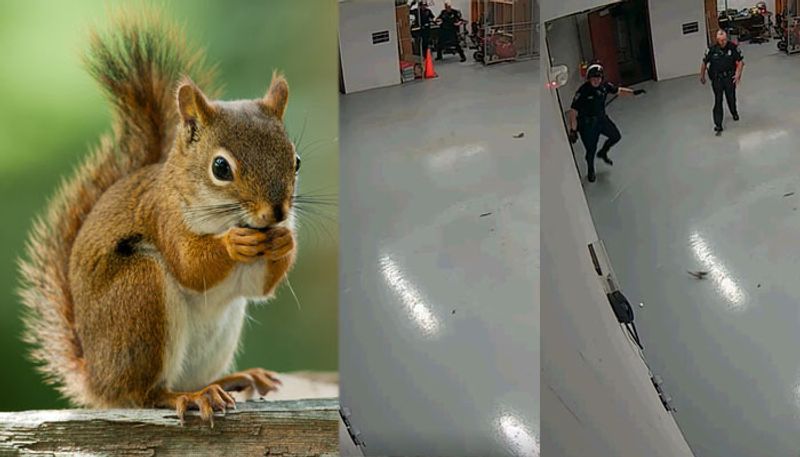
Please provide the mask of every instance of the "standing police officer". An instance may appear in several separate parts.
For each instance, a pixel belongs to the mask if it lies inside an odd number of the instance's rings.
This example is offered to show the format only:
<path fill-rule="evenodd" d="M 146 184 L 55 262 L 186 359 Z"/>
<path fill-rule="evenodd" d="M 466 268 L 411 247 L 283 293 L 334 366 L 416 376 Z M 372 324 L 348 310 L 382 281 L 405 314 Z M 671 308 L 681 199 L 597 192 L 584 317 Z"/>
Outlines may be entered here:
<path fill-rule="evenodd" d="M 587 81 L 578 89 L 568 112 L 569 132 L 570 141 L 575 144 L 579 134 L 585 148 L 588 173 L 587 178 L 590 183 L 596 180 L 594 165 L 595 151 L 597 156 L 609 165 L 613 165 L 613 161 L 608 157 L 608 152 L 613 145 L 620 141 L 621 135 L 617 127 L 605 112 L 607 94 L 632 95 L 638 95 L 646 92 L 642 90 L 635 90 L 624 87 L 618 87 L 614 84 L 604 80 L 603 66 L 598 63 L 594 63 L 588 67 L 587 76 Z M 601 134 L 607 137 L 600 151 L 596 151 Z"/>
<path fill-rule="evenodd" d="M 717 135 L 721 135 L 722 130 L 723 110 L 722 104 L 723 92 L 730 112 L 735 122 L 739 120 L 739 116 L 736 105 L 736 87 L 740 80 L 744 64 L 742 55 L 737 45 L 729 41 L 726 31 L 719 29 L 716 35 L 716 43 L 707 49 L 701 67 L 700 80 L 703 85 L 706 81 L 706 69 L 711 80 L 715 98 L 713 111 L 714 129 Z"/>
<path fill-rule="evenodd" d="M 427 0 L 424 0 L 419 3 L 417 10 L 417 23 L 420 28 L 421 47 L 422 45 L 421 54 L 421 58 L 425 59 L 428 50 L 430 45 L 431 37 L 431 26 L 435 21 L 435 17 L 433 13 L 429 8 Z"/>
<path fill-rule="evenodd" d="M 445 1 L 444 7 L 436 21 L 441 24 L 437 45 L 437 55 L 436 60 L 443 60 L 442 54 L 445 47 L 450 46 L 455 48 L 460 57 L 460 61 L 464 62 L 466 59 L 465 53 L 460 45 L 459 28 L 463 21 L 462 15 L 460 11 L 453 8 L 450 1 Z"/>

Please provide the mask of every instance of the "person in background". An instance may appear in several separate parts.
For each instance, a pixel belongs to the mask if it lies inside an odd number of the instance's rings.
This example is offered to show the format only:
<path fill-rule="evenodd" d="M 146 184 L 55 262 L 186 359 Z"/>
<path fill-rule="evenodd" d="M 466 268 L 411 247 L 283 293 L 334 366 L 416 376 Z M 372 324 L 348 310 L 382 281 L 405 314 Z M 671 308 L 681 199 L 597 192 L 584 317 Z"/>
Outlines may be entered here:
<path fill-rule="evenodd" d="M 595 155 L 609 165 L 613 165 L 613 161 L 607 156 L 611 147 L 621 140 L 621 135 L 618 128 L 605 112 L 607 94 L 632 95 L 637 95 L 645 93 L 643 89 L 635 90 L 625 87 L 619 87 L 612 83 L 605 80 L 603 66 L 599 63 L 593 63 L 587 69 L 587 80 L 577 91 L 571 105 L 571 109 L 567 111 L 570 142 L 574 144 L 580 136 L 586 152 L 587 172 L 587 178 L 590 183 L 596 180 L 594 164 Z M 606 140 L 600 150 L 595 151 L 601 135 L 606 136 Z"/>
<path fill-rule="evenodd" d="M 716 42 L 706 50 L 700 69 L 700 80 L 703 85 L 706 81 L 706 70 L 711 81 L 715 99 L 713 110 L 714 129 L 717 135 L 721 135 L 723 116 L 722 98 L 724 94 L 730 112 L 735 122 L 739 120 L 739 116 L 736 104 L 736 88 L 740 81 L 744 64 L 742 54 L 737 45 L 728 40 L 728 34 L 721 29 L 716 32 Z"/>
<path fill-rule="evenodd" d="M 417 23 L 420 27 L 421 51 L 421 57 L 424 59 L 428 49 L 429 49 L 431 36 L 431 26 L 435 21 L 435 14 L 429 9 L 427 1 L 424 0 L 419 3 L 417 10 Z"/>
<path fill-rule="evenodd" d="M 436 60 L 442 60 L 442 53 L 445 47 L 450 46 L 454 46 L 460 57 L 460 61 L 463 62 L 466 60 L 465 53 L 460 45 L 459 32 L 459 28 L 464 22 L 460 11 L 453 8 L 450 2 L 446 1 L 444 4 L 444 8 L 437 19 L 440 24 L 439 38 L 437 44 L 437 55 Z"/>

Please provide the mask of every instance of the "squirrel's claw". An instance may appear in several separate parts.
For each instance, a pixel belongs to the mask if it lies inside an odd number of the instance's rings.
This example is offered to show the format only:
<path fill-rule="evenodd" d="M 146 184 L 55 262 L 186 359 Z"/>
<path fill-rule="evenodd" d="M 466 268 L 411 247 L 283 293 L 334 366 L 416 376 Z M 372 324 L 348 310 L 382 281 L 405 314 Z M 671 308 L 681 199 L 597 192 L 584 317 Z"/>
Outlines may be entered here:
<path fill-rule="evenodd" d="M 260 368 L 253 368 L 232 374 L 215 382 L 227 391 L 241 392 L 244 397 L 248 399 L 252 398 L 256 393 L 261 397 L 266 396 L 269 392 L 278 390 L 282 383 L 277 377 L 277 373 Z"/>
<path fill-rule="evenodd" d="M 276 373 L 259 368 L 256 368 L 246 371 L 252 376 L 254 385 L 260 397 L 263 397 L 271 391 L 277 390 L 282 383 L 277 377 Z"/>
<path fill-rule="evenodd" d="M 209 423 L 210 427 L 214 428 L 214 411 L 225 412 L 227 407 L 235 408 L 235 401 L 231 395 L 227 392 L 218 384 L 212 384 L 197 392 L 179 394 L 175 401 L 175 409 L 182 426 L 185 425 L 185 413 L 187 409 L 195 409 L 199 410 L 201 421 Z"/>
<path fill-rule="evenodd" d="M 181 395 L 176 400 L 176 404 L 175 409 L 180 422 L 181 426 L 185 426 L 185 413 L 188 407 L 189 400 L 187 396 Z"/>

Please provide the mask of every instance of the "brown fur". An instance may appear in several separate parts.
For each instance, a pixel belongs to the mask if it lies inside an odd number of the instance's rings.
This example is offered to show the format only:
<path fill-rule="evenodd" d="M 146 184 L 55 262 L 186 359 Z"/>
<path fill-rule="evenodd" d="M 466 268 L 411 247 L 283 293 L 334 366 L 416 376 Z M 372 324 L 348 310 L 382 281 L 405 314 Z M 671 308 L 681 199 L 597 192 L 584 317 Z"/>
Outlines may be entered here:
<path fill-rule="evenodd" d="M 201 411 L 220 402 L 213 387 L 194 393 L 168 392 L 161 383 L 168 331 L 165 316 L 169 307 L 165 293 L 166 277 L 172 277 L 186 290 L 204 291 L 223 280 L 237 263 L 267 258 L 265 294 L 271 294 L 295 262 L 295 236 L 290 229 L 273 226 L 291 210 L 295 181 L 295 155 L 282 124 L 289 89 L 283 77 L 276 74 L 265 98 L 252 101 L 226 102 L 210 101 L 192 81 L 180 74 L 191 74 L 204 85 L 210 85 L 210 72 L 202 68 L 202 59 L 180 42 L 174 29 L 162 26 L 153 16 L 119 20 L 108 38 L 94 32 L 87 65 L 106 91 L 115 108 L 114 137 L 104 137 L 92 157 L 61 188 L 43 216 L 37 220 L 28 242 L 28 260 L 20 262 L 23 277 L 22 298 L 28 309 L 26 340 L 34 345 L 33 356 L 50 382 L 76 404 L 95 407 L 136 406 L 200 407 Z M 236 172 L 233 181 L 223 186 L 214 185 L 208 172 L 220 146 L 232 156 Z M 237 202 L 238 209 L 224 217 L 203 208 L 220 200 Z"/>

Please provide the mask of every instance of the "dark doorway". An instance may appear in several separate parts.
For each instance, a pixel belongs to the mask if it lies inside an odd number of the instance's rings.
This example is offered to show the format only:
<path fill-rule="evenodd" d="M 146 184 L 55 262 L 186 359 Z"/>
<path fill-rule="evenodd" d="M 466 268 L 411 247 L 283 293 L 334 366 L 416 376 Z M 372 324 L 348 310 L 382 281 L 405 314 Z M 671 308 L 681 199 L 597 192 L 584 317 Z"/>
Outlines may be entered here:
<path fill-rule="evenodd" d="M 619 61 L 617 40 L 618 36 L 615 20 L 612 16 L 610 7 L 602 10 L 593 12 L 588 15 L 589 28 L 593 51 L 594 58 L 600 61 L 603 65 L 606 78 L 610 81 L 620 84 L 621 80 L 619 68 Z"/>
<path fill-rule="evenodd" d="M 622 85 L 631 85 L 655 78 L 652 51 L 649 17 L 646 0 L 628 0 L 589 14 L 589 25 L 594 57 L 602 61 L 608 79 Z"/>

